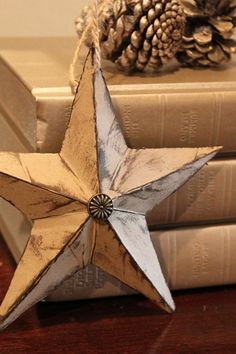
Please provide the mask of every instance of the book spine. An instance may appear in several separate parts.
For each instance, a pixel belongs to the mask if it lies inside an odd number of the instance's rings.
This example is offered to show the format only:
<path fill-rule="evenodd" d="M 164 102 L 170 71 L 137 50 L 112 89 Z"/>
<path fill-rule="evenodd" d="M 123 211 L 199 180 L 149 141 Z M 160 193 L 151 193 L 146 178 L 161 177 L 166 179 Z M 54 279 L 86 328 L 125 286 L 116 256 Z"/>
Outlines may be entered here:
<path fill-rule="evenodd" d="M 20 77 L 17 76 L 8 65 L 1 57 L 0 60 L 0 78 L 1 76 L 0 94 L 1 100 L 0 105 L 0 109 L 8 119 L 8 123 L 21 139 L 23 144 L 31 151 L 36 148 L 36 103 L 35 98 Z"/>
<path fill-rule="evenodd" d="M 29 231 L 31 226 L 27 219 L 15 208 L 9 203 L 0 198 L 0 230 L 6 242 L 14 257 L 18 261 L 23 250 L 29 235 Z M 6 119 L 0 109 L 0 151 L 25 152 L 29 150 L 22 142 L 12 127 Z"/>
<path fill-rule="evenodd" d="M 236 110 L 235 105 L 236 91 L 216 92 L 200 92 L 152 93 L 132 94 L 129 92 L 126 94 L 118 94 L 112 91 L 112 98 L 116 114 L 121 123 L 127 142 L 130 147 L 136 148 L 183 147 L 210 146 L 223 145 L 222 153 L 236 153 L 236 140 L 234 139 L 235 131 L 234 127 Z M 48 95 L 36 95 L 37 105 L 37 147 L 39 151 L 49 152 L 49 148 L 52 153 L 60 148 L 71 110 L 72 96 L 51 95 L 48 88 Z"/>
<path fill-rule="evenodd" d="M 139 148 L 146 147 L 185 147 L 208 146 L 223 145 L 223 152 L 236 152 L 236 141 L 232 142 L 234 134 L 232 127 L 234 126 L 236 109 L 235 108 L 235 102 L 236 92 L 227 91 L 229 92 L 190 92 L 162 93 L 144 94 L 122 95 L 114 95 L 113 102 L 118 116 L 124 129 L 127 142 L 130 146 Z"/>
<path fill-rule="evenodd" d="M 184 228 L 173 230 L 160 231 L 151 233 L 154 246 L 158 254 L 162 269 L 166 279 L 171 289 L 181 289 L 201 287 L 236 283 L 236 259 L 234 255 L 236 250 L 236 225 L 230 225 Z M 79 271 L 72 277 L 64 282 L 48 299 L 55 301 L 81 299 L 99 297 L 127 295 L 135 292 L 96 267 L 90 266 L 85 270 Z"/>
<path fill-rule="evenodd" d="M 6 117 L 4 113 L 2 111 L 0 106 L 0 151 L 24 152 L 29 151 L 28 147 L 27 147 L 22 143 L 22 139 L 19 138 L 17 134 L 9 123 L 9 121 Z"/>

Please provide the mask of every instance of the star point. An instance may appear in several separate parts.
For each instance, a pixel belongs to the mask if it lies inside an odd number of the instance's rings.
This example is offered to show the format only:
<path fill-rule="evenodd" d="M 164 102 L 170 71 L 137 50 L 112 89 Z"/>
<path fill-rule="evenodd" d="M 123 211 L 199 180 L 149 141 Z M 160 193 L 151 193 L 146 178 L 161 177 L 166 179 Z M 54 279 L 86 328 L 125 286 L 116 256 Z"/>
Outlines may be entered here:
<path fill-rule="evenodd" d="M 10 286 L 0 308 L 0 327 L 5 328 L 31 306 L 44 298 L 65 279 L 80 269 L 92 263 L 143 294 L 170 313 L 175 307 L 150 238 L 145 216 L 148 211 L 172 193 L 184 183 L 218 152 L 219 147 L 200 149 L 132 149 L 127 146 L 112 107 L 111 99 L 101 70 L 94 66 L 92 50 L 87 57 L 84 69 L 74 101 L 70 120 L 60 152 L 56 154 L 24 154 L 0 153 L 0 196 L 14 205 L 34 222 L 30 238 L 15 273 Z"/>

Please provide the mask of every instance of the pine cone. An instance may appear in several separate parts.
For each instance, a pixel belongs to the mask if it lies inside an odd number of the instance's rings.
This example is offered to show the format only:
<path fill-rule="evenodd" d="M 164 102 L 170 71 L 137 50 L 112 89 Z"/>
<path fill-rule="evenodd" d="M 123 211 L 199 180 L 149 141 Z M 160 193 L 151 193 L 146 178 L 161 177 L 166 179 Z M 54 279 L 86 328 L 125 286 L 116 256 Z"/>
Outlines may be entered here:
<path fill-rule="evenodd" d="M 176 56 L 179 61 L 187 65 L 196 66 L 208 66 L 226 63 L 231 58 L 231 54 L 236 51 L 236 41 L 231 38 L 236 24 L 236 0 L 182 0 L 182 4 L 186 15 L 186 21 L 185 32 L 183 36 L 182 49 Z"/>
<path fill-rule="evenodd" d="M 123 70 L 127 71 L 138 70 L 142 71 L 147 68 L 156 69 L 175 55 L 178 49 L 180 49 L 182 36 L 184 30 L 185 18 L 182 7 L 179 0 L 117 0 L 108 2 L 105 0 L 106 4 L 102 7 L 103 1 L 100 2 L 99 18 L 101 50 L 103 58 L 108 59 L 114 62 Z M 77 19 L 77 31 L 80 36 L 84 29 L 88 20 L 88 16 L 84 13 L 82 18 Z M 91 43 L 89 37 L 87 37 L 87 44 Z"/>

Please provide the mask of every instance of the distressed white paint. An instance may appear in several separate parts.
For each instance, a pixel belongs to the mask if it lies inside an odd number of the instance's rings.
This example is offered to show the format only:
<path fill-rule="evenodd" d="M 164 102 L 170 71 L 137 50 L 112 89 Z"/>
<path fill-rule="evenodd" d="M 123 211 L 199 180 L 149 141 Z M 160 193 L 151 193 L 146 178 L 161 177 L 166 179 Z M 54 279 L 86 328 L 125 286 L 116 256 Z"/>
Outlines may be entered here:
<path fill-rule="evenodd" d="M 0 329 L 5 328 L 31 306 L 45 297 L 58 285 L 77 270 L 82 267 L 82 262 L 79 262 L 77 257 L 71 249 L 71 244 L 81 238 L 84 238 L 82 227 L 88 217 L 88 213 L 84 212 L 57 217 L 37 220 L 32 231 L 32 235 L 29 241 L 12 280 L 9 290 L 0 308 L 0 319 L 3 318 L 0 325 Z"/>
<path fill-rule="evenodd" d="M 95 104 L 96 109 L 97 131 L 97 141 L 98 155 L 99 169 L 100 189 L 103 193 L 107 191 L 111 184 L 113 176 L 127 149 L 127 146 L 125 141 L 119 124 L 116 118 L 109 93 L 106 84 L 102 75 L 101 70 L 97 69 L 95 73 L 94 80 Z"/>
<path fill-rule="evenodd" d="M 169 173 L 162 173 L 162 176 L 153 181 L 138 187 L 131 189 L 117 197 L 113 202 L 114 208 L 134 211 L 136 212 L 145 214 L 174 192 L 187 181 L 206 163 L 212 158 L 214 157 L 218 150 L 218 148 L 214 149 L 209 148 L 204 154 L 195 154 L 195 158 L 189 160 L 189 163 L 183 155 L 183 160 L 176 170 L 172 169 L 169 169 Z M 172 155 L 173 159 L 179 155 L 178 149 L 168 149 L 167 153 Z M 198 149 L 185 149 L 194 151 L 198 152 Z M 180 149 L 184 156 L 184 149 Z M 138 177 L 136 182 L 138 185 Z"/>
<path fill-rule="evenodd" d="M 121 242 L 139 267 L 159 294 L 168 307 L 173 311 L 175 307 L 171 294 L 165 280 L 155 251 L 152 243 L 146 221 L 145 216 L 126 212 L 114 211 L 109 220 L 109 221 Z M 139 291 L 141 292 L 145 291 L 144 286 L 142 289 L 142 282 L 141 280 Z"/>

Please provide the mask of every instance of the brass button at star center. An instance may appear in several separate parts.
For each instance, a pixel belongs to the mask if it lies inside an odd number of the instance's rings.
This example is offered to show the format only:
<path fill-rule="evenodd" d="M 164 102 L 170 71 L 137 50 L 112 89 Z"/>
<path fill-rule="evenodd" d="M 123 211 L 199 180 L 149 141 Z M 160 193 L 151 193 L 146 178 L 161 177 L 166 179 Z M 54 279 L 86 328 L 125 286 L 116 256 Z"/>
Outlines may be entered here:
<path fill-rule="evenodd" d="M 112 200 L 108 195 L 100 193 L 92 197 L 88 203 L 88 211 L 91 217 L 98 220 L 107 220 L 112 213 L 113 209 L 113 204 Z"/>

